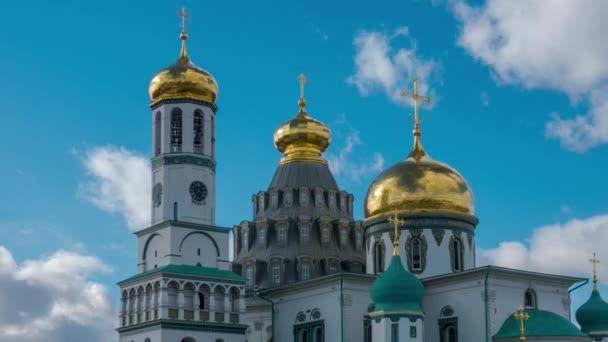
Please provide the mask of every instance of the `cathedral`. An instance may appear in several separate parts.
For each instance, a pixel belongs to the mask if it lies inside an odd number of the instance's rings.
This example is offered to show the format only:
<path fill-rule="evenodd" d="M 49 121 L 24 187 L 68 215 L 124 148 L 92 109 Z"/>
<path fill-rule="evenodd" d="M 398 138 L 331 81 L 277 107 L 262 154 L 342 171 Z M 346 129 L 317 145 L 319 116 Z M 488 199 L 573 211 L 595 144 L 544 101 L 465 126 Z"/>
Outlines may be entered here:
<path fill-rule="evenodd" d="M 118 331 L 120 342 L 418 342 L 597 341 L 608 342 L 608 305 L 598 292 L 595 265 L 600 261 L 593 255 L 594 287 L 589 300 L 574 313 L 578 326 L 572 323 L 570 294 L 589 280 L 572 276 L 547 274 L 492 266 L 477 266 L 475 233 L 478 222 L 474 208 L 473 193 L 464 177 L 455 169 L 431 157 L 423 147 L 419 103 L 431 100 L 418 92 L 416 79 L 412 92 L 404 92 L 414 103 L 412 148 L 403 159 L 377 175 L 367 190 L 362 221 L 355 219 L 353 195 L 339 187 L 323 155 L 331 141 L 331 129 L 310 113 L 304 94 L 305 75 L 300 75 L 300 96 L 295 116 L 279 125 L 274 134 L 274 145 L 282 155 L 269 185 L 251 197 L 253 217 L 234 219 L 234 228 L 215 225 L 215 141 L 218 83 L 209 72 L 193 64 L 187 51 L 186 12 L 182 11 L 181 51 L 175 63 L 155 74 L 149 85 L 152 135 L 151 225 L 137 232 L 137 274 L 118 283 L 121 290 Z"/>

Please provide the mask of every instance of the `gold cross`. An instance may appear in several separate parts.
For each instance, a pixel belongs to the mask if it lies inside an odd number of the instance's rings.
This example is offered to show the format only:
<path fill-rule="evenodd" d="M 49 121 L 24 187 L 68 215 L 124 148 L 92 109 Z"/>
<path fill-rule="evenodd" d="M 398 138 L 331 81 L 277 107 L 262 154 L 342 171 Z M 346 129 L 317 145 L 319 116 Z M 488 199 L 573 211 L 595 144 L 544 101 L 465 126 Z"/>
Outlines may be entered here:
<path fill-rule="evenodd" d="M 300 84 L 300 98 L 304 98 L 304 87 L 307 80 L 304 74 L 302 73 L 300 73 L 297 78 Z"/>
<path fill-rule="evenodd" d="M 599 258 L 598 258 L 596 253 L 594 251 L 593 256 L 594 257 L 588 260 L 593 264 L 593 272 L 594 280 L 593 278 L 594 286 L 594 290 L 597 290 L 597 266 L 600 262 Z"/>
<path fill-rule="evenodd" d="M 520 337 L 520 341 L 526 341 L 525 332 L 525 321 L 529 319 L 530 318 L 529 314 L 525 311 L 523 306 L 520 306 L 519 310 L 514 314 L 515 319 L 519 321 L 520 323 L 520 332 L 521 336 Z"/>
<path fill-rule="evenodd" d="M 179 16 L 182 18 L 182 22 L 181 27 L 183 33 L 186 33 L 186 20 L 192 18 L 191 15 L 186 12 L 186 8 L 187 7 L 183 6 L 181 11 L 178 11 L 177 14 Z"/>
<path fill-rule="evenodd" d="M 398 218 L 397 212 L 395 212 L 393 217 L 388 218 L 388 222 L 394 225 L 394 234 L 393 247 L 394 245 L 393 255 L 399 255 L 399 227 L 405 224 L 406 222 L 405 220 L 401 219 Z"/>
<path fill-rule="evenodd" d="M 414 118 L 412 119 L 415 125 L 415 127 L 419 127 L 419 124 L 422 122 L 419 117 L 419 112 L 418 108 L 420 100 L 430 104 L 431 98 L 427 96 L 423 96 L 418 93 L 418 81 L 416 77 L 413 81 L 414 85 L 414 89 L 413 93 L 410 93 L 406 91 L 401 92 L 401 96 L 408 97 L 412 98 L 414 102 Z"/>

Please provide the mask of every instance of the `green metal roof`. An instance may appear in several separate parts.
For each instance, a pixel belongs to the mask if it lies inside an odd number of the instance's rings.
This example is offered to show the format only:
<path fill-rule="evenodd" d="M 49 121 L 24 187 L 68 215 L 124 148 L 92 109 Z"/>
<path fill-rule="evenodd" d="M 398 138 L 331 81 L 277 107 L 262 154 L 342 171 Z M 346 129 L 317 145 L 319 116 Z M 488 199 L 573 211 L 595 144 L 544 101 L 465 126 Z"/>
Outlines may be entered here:
<path fill-rule="evenodd" d="M 143 272 L 119 282 L 119 284 L 131 281 L 150 275 L 160 273 L 170 273 L 178 275 L 189 275 L 231 280 L 244 281 L 245 279 L 241 276 L 233 272 L 216 268 L 205 267 L 201 266 L 181 265 L 169 265 Z"/>
<path fill-rule="evenodd" d="M 541 310 L 525 310 L 529 314 L 529 318 L 525 323 L 525 337 L 588 337 L 584 333 L 579 330 L 575 325 L 565 318 L 552 312 Z M 513 313 L 506 319 L 498 333 L 494 335 L 493 340 L 510 339 L 520 337 L 520 322 L 516 320 Z"/>
<path fill-rule="evenodd" d="M 402 310 L 422 312 L 420 304 L 424 294 L 424 288 L 420 280 L 415 276 L 405 270 L 401 262 L 400 256 L 397 255 L 392 258 L 391 263 L 385 272 L 382 273 L 374 282 L 371 287 L 370 292 L 372 298 L 374 302 L 376 311 L 404 311 Z"/>
<path fill-rule="evenodd" d="M 576 318 L 581 327 L 582 331 L 589 334 L 594 333 L 602 333 L 608 334 L 608 304 L 602 298 L 598 290 L 594 289 L 588 301 L 579 308 L 576 313 Z"/>

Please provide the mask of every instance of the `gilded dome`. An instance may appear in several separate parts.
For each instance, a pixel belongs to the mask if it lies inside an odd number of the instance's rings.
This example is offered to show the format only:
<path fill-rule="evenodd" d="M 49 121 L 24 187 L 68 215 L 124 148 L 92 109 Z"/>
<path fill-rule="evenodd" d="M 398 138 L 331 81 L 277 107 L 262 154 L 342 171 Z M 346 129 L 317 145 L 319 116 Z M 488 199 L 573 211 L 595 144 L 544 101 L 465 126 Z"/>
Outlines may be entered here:
<path fill-rule="evenodd" d="M 186 98 L 215 103 L 218 93 L 218 86 L 213 76 L 205 70 L 194 65 L 189 58 L 186 47 L 187 34 L 183 31 L 180 36 L 182 43 L 182 47 L 180 55 L 176 63 L 158 72 L 152 79 L 149 86 L 149 93 L 151 100 L 151 106 L 165 99 L 181 99 Z"/>
<path fill-rule="evenodd" d="M 418 126 L 414 130 L 414 147 L 406 159 L 399 162 L 382 172 L 372 183 L 368 190 L 365 201 L 365 217 L 367 218 L 378 215 L 396 212 L 443 211 L 448 211 L 473 215 L 474 213 L 473 194 L 465 179 L 458 171 L 443 163 L 432 159 L 424 150 L 420 141 L 420 130 Z"/>
<path fill-rule="evenodd" d="M 285 155 L 279 163 L 286 163 L 292 161 L 317 161 L 325 164 L 326 162 L 322 155 L 329 145 L 331 141 L 331 131 L 325 124 L 311 117 L 305 109 L 306 103 L 302 90 L 301 97 L 299 101 L 300 110 L 294 118 L 287 121 L 282 124 L 275 130 L 274 137 L 274 141 L 275 147 Z M 303 75 L 300 75 L 302 86 L 305 79 Z"/>

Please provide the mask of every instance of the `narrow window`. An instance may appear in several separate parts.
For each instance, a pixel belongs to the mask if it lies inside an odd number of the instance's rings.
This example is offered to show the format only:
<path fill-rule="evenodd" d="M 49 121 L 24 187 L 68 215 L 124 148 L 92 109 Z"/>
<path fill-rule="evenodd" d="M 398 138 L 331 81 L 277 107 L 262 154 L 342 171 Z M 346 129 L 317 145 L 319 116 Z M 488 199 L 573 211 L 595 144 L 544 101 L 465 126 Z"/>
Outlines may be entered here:
<path fill-rule="evenodd" d="M 174 108 L 171 114 L 171 152 L 182 152 L 182 111 L 178 108 Z"/>
<path fill-rule="evenodd" d="M 232 288 L 230 292 L 231 298 L 230 297 L 231 305 L 231 312 L 234 313 L 238 313 L 239 311 L 239 291 L 234 288 Z"/>
<path fill-rule="evenodd" d="M 215 156 L 215 127 L 214 114 L 212 114 L 211 117 L 211 157 L 214 158 Z"/>
<path fill-rule="evenodd" d="M 200 256 L 201 254 L 201 250 L 199 247 L 197 250 L 197 255 Z"/>
<path fill-rule="evenodd" d="M 442 342 L 457 342 L 457 336 L 456 329 L 452 326 L 448 326 L 445 331 L 444 337 L 445 335 L 445 340 Z"/>
<path fill-rule="evenodd" d="M 410 329 L 410 337 L 413 338 L 417 337 L 417 331 L 416 326 L 411 326 Z"/>
<path fill-rule="evenodd" d="M 287 227 L 279 227 L 279 241 L 283 242 L 287 241 Z"/>
<path fill-rule="evenodd" d="M 280 276 L 280 264 L 273 264 L 272 267 L 272 278 L 273 284 L 278 285 L 280 284 L 281 277 Z"/>
<path fill-rule="evenodd" d="M 342 246 L 347 244 L 347 230 L 345 229 L 341 229 L 340 232 L 340 238 Z"/>
<path fill-rule="evenodd" d="M 243 245 L 246 247 L 244 248 L 248 248 L 248 230 L 246 229 L 245 228 L 242 232 L 243 240 Z"/>
<path fill-rule="evenodd" d="M 536 301 L 536 296 L 534 290 L 530 289 L 529 289 L 525 291 L 524 300 L 524 305 L 526 309 L 535 309 L 537 308 Z"/>
<path fill-rule="evenodd" d="M 263 229 L 258 229 L 258 239 L 260 244 L 264 244 L 265 242 L 265 230 Z"/>
<path fill-rule="evenodd" d="M 175 202 L 173 204 L 173 220 L 176 221 L 178 220 L 178 204 L 179 203 Z"/>
<path fill-rule="evenodd" d="M 301 266 L 301 279 L 304 280 L 309 280 L 310 278 L 310 265 L 307 263 L 303 263 Z"/>
<path fill-rule="evenodd" d="M 383 250 L 382 242 L 377 242 L 374 247 L 374 270 L 375 274 L 381 274 L 384 270 L 384 248 Z"/>
<path fill-rule="evenodd" d="M 160 112 L 156 112 L 155 116 L 154 131 L 155 129 L 154 140 L 154 155 L 156 156 L 160 155 L 161 151 L 161 114 Z"/>
<path fill-rule="evenodd" d="M 316 329 L 315 327 L 314 338 L 314 342 L 323 342 L 324 338 L 323 334 L 323 330 L 321 327 L 317 327 Z"/>
<path fill-rule="evenodd" d="M 421 258 L 421 240 L 418 238 L 414 238 L 411 240 L 412 262 L 412 270 L 415 271 L 419 271 L 422 269 Z"/>
<path fill-rule="evenodd" d="M 155 250 L 155 257 L 157 257 L 158 253 L 157 254 L 157 250 Z"/>
<path fill-rule="evenodd" d="M 322 234 L 321 237 L 323 243 L 329 243 L 329 228 L 322 228 L 321 233 Z"/>
<path fill-rule="evenodd" d="M 205 295 L 201 292 L 198 293 L 199 301 L 199 309 L 201 310 L 205 310 Z"/>
<path fill-rule="evenodd" d="M 252 286 L 253 284 L 253 267 L 251 266 L 247 266 L 245 269 L 245 273 L 246 285 L 248 286 Z"/>
<path fill-rule="evenodd" d="M 203 120 L 203 116 L 201 112 L 197 110 L 194 114 L 193 121 L 193 149 L 194 153 L 203 153 L 203 137 L 204 131 Z"/>
<path fill-rule="evenodd" d="M 305 226 L 301 228 L 301 239 L 304 243 L 305 242 L 309 241 L 309 231 L 308 227 Z"/>
<path fill-rule="evenodd" d="M 462 260 L 461 243 L 459 239 L 455 239 L 454 241 L 453 239 L 453 253 L 454 271 L 458 272 L 462 271 Z"/>
<path fill-rule="evenodd" d="M 391 326 L 391 342 L 399 342 L 399 327 L 398 323 L 393 323 Z"/>

